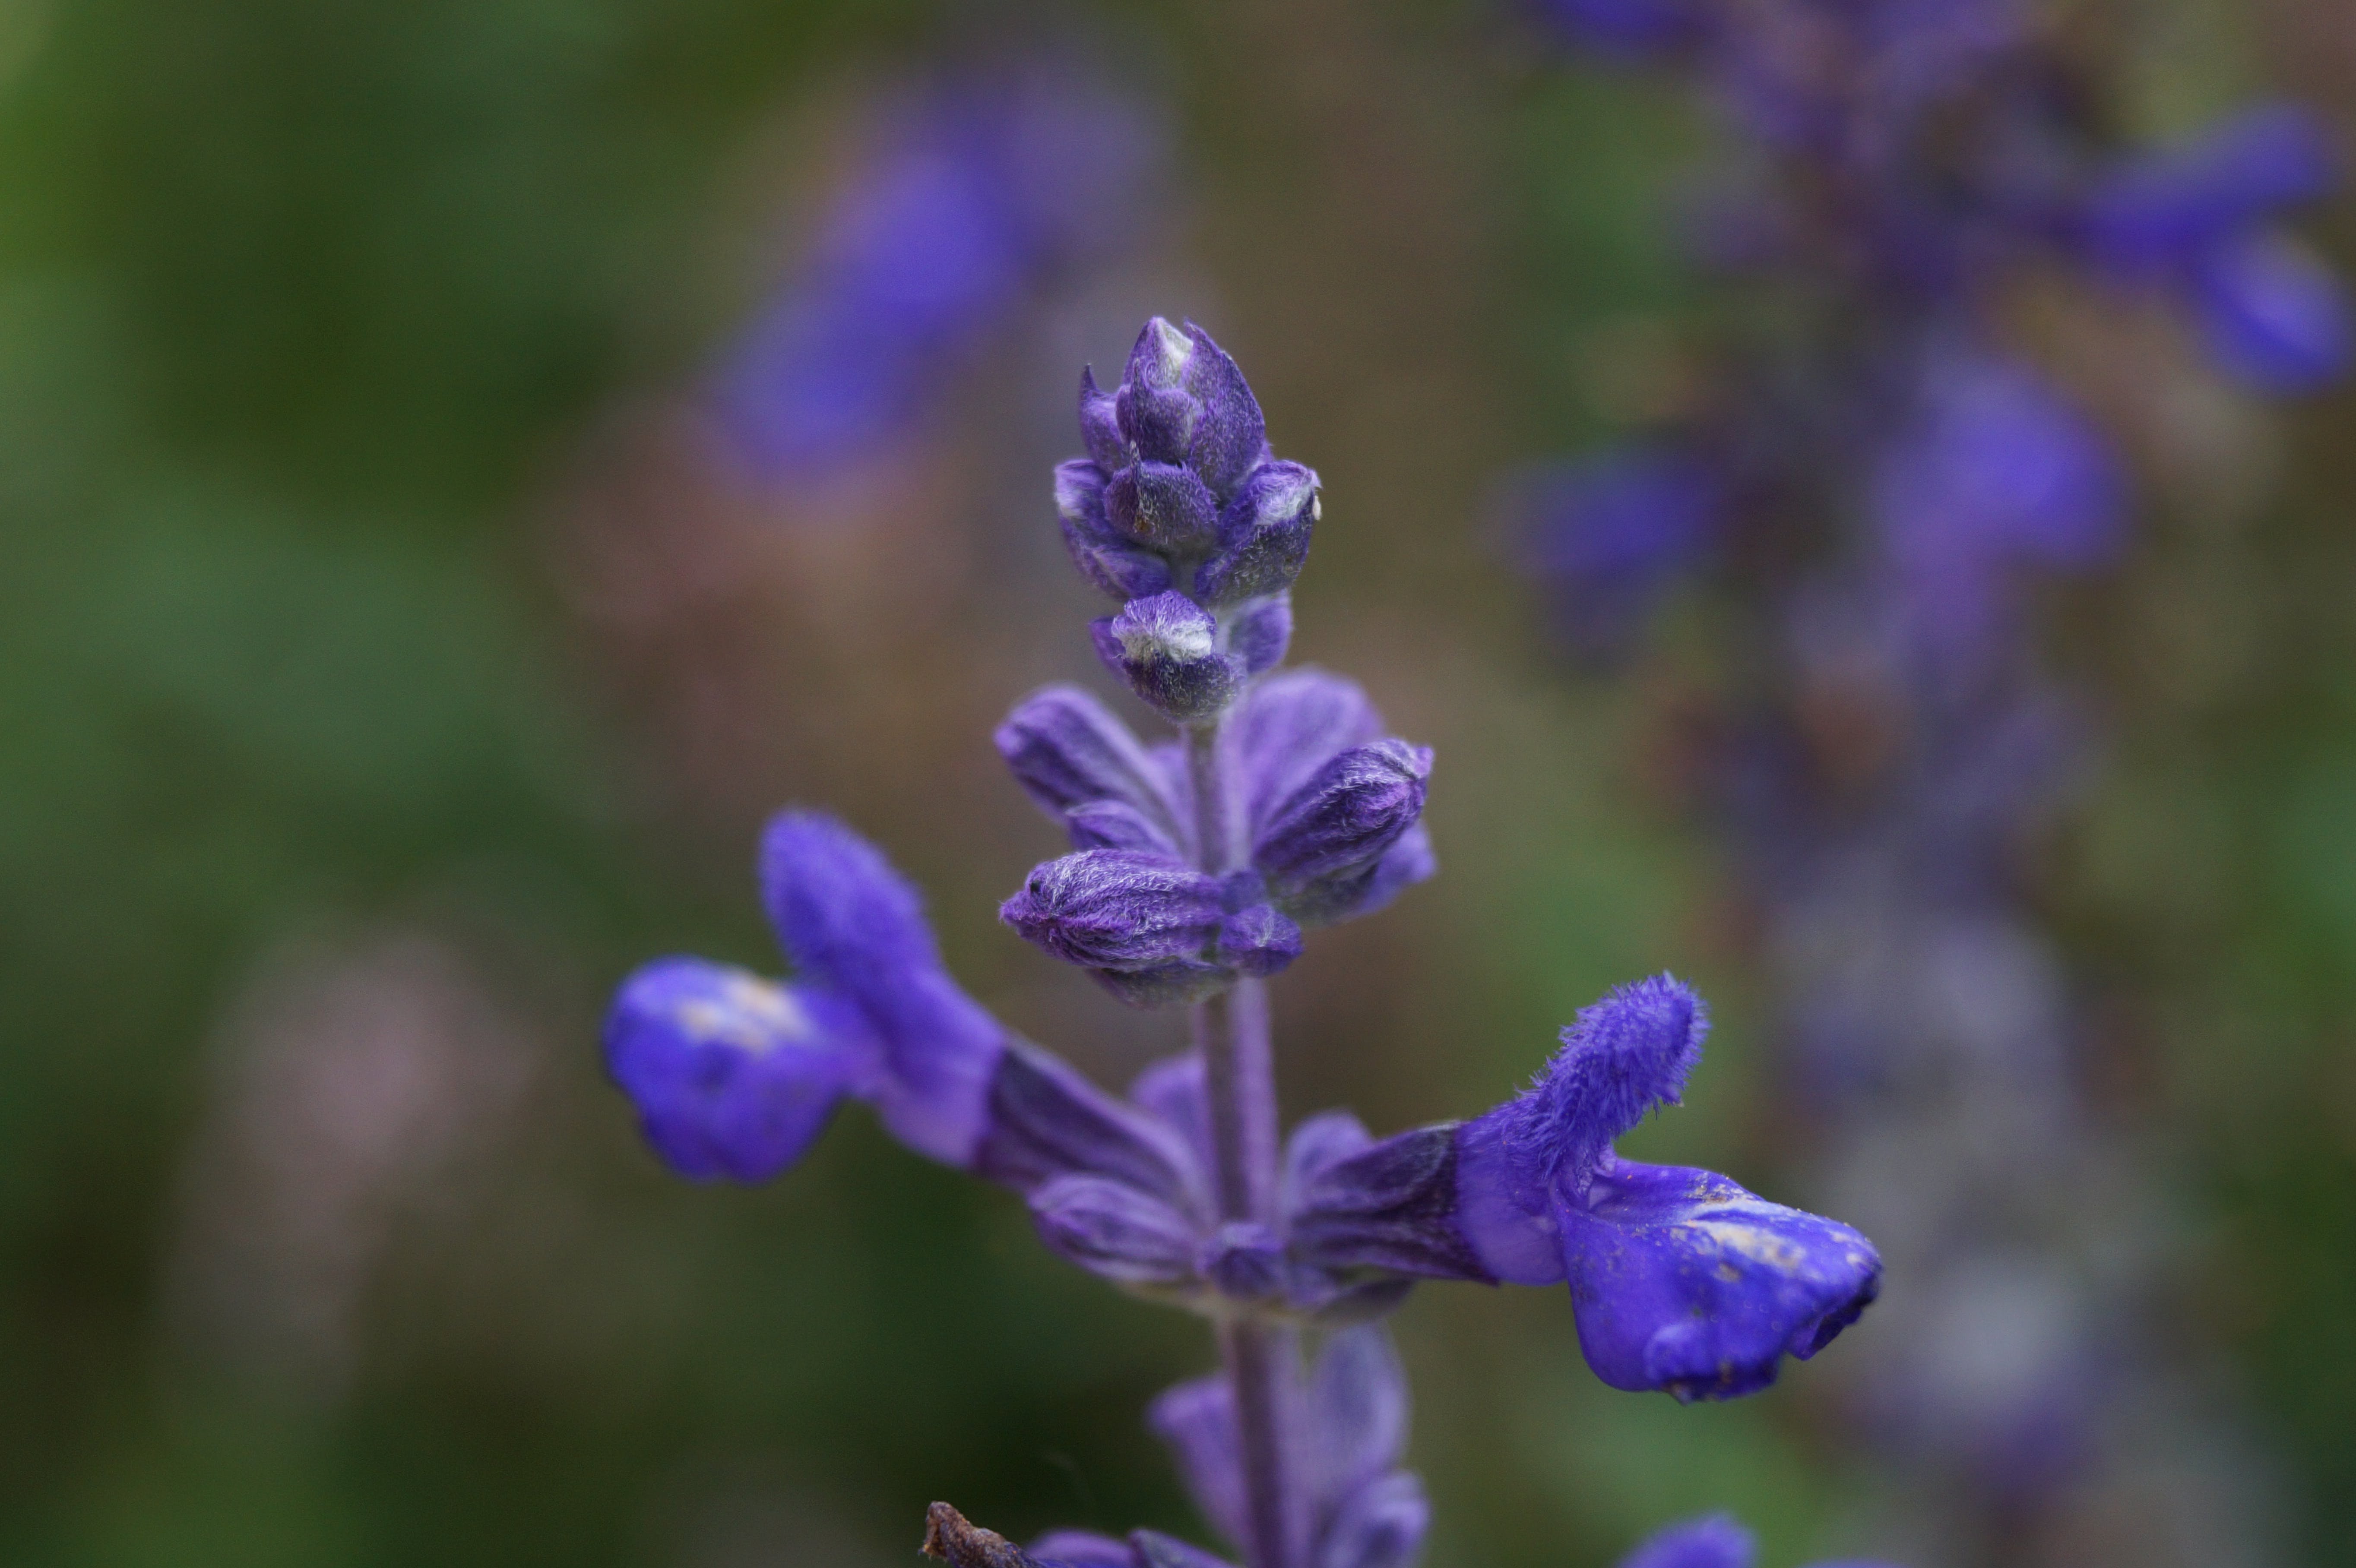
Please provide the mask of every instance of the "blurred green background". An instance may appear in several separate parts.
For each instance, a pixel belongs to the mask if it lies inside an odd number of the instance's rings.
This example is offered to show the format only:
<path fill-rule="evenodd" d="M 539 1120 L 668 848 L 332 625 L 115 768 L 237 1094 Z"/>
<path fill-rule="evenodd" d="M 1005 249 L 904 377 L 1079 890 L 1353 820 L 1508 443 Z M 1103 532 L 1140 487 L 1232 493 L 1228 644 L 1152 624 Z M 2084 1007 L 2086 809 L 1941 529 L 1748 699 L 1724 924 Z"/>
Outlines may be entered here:
<path fill-rule="evenodd" d="M 1295 656 L 1349 670 L 1441 762 L 1430 808 L 1443 877 L 1315 948 L 1278 989 L 1288 1105 L 1350 1104 L 1382 1129 L 1494 1103 L 1605 984 L 1673 965 L 1713 997 L 1721 1024 L 1686 1110 L 1641 1132 L 1639 1152 L 1714 1164 L 1770 1190 L 1780 1161 L 1746 930 L 1707 837 L 1659 801 L 1648 767 L 1659 693 L 1566 675 L 1488 520 L 1494 473 L 1607 431 L 1653 394 L 1678 318 L 1704 305 L 1669 248 L 1666 204 L 1705 133 L 1673 91 L 1558 62 L 1486 5 L 1238 0 L 1055 13 L 832 0 L 0 0 L 0 1563 L 50 1565 L 638 1564 L 710 1568 L 905 1563 L 937 1496 L 1013 1534 L 1057 1524 L 1199 1532 L 1138 1412 L 1209 1353 L 1192 1321 L 1118 1297 L 1045 1256 L 1015 1200 L 909 1158 L 851 1113 L 789 1179 L 760 1190 L 692 1189 L 663 1176 L 600 1078 L 595 1022 L 613 980 L 649 954 L 695 950 L 773 967 L 748 869 L 759 818 L 791 798 L 839 808 L 925 883 L 958 973 L 1008 1019 L 1115 1083 L 1176 1041 L 1177 1019 L 1128 1014 L 997 927 L 994 904 L 1054 843 L 999 771 L 988 731 L 1023 688 L 1086 667 L 1087 595 L 1059 565 L 1044 490 L 1077 357 L 1114 361 L 1148 309 L 1196 314 L 1250 371 L 1280 450 L 1315 463 L 1328 489 Z M 2098 1002 L 2104 1113 L 2143 1144 L 2184 1225 L 2183 1321 L 2226 1359 L 2309 1563 L 2356 1563 L 2356 405 L 2340 398 L 2243 432 L 2264 482 L 2230 507 L 2160 494 L 2133 569 L 2067 603 L 2056 655 L 2102 696 L 2111 736 L 2099 788 L 2058 841 L 2041 894 Z M 698 472 L 674 404 L 775 273 L 863 94 L 1007 27 L 1083 30 L 1168 101 L 1180 172 L 1166 235 L 1086 300 L 1023 318 L 943 425 L 863 509 L 819 520 Z M 1686 1410 L 1595 1385 L 1557 1293 L 1426 1289 L 1398 1320 L 1420 1405 L 1412 1458 L 1435 1493 L 1431 1564 L 1598 1564 L 1668 1517 L 1727 1505 L 1762 1528 L 1771 1565 L 1837 1546 L 1853 1491 L 1796 1378 L 1744 1405 Z M 2337 0 L 2136 9 L 2121 80 L 2160 127 L 2274 81 L 2330 108 L 2351 101 L 2356 39 Z M 2344 256 L 2356 231 L 2344 203 L 2315 229 Z"/>

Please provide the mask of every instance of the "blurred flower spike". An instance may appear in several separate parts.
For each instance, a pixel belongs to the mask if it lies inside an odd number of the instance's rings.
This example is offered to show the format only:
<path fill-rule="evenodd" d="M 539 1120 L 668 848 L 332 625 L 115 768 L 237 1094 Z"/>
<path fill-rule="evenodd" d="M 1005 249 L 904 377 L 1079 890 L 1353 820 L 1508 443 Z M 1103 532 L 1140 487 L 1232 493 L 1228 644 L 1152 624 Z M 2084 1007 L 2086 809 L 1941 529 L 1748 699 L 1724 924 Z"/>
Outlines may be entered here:
<path fill-rule="evenodd" d="M 772 485 L 824 485 L 886 457 L 931 423 L 957 381 L 1027 303 L 1076 271 L 1114 259 L 1134 235 L 1167 170 L 1166 133 L 1157 110 L 1076 50 L 1062 48 L 948 74 L 885 105 L 873 150 L 850 172 L 797 270 L 722 358 L 711 379 L 711 406 L 734 457 L 754 478 Z"/>
<path fill-rule="evenodd" d="M 1280 1132 L 1265 988 L 1319 927 L 1374 912 L 1436 869 L 1423 816 L 1433 753 L 1392 735 L 1356 684 L 1314 669 L 1281 670 L 1295 581 L 1322 513 L 1315 474 L 1271 455 L 1261 410 L 1236 364 L 1202 328 L 1151 319 L 1112 391 L 1082 375 L 1079 418 L 1089 457 L 1063 464 L 1053 488 L 1075 568 L 1124 605 L 1092 629 L 1103 663 L 1175 733 L 1151 745 L 1080 688 L 1054 685 L 1020 701 L 995 736 L 1014 779 L 1073 846 L 1033 870 L 999 912 L 1017 933 L 1136 1007 L 1189 1006 L 1194 1047 L 1154 1064 L 1120 1097 L 1005 1029 L 948 976 L 913 889 L 872 846 L 829 816 L 788 810 L 769 825 L 760 859 L 764 901 L 798 977 L 787 986 L 693 959 L 662 959 L 625 983 L 607 1025 L 608 1063 L 657 1153 L 683 1175 L 763 1180 L 800 1157 L 841 1098 L 863 1100 L 910 1148 L 1019 1193 L 1052 1252 L 1129 1292 L 1204 1314 L 1222 1347 L 1222 1372 L 1171 1388 L 1150 1411 L 1207 1521 L 1255 1568 L 1410 1568 L 1429 1523 L 1420 1481 L 1403 1467 L 1408 1395 L 1379 1320 L 1424 1279 L 1569 1285 L 1580 1347 L 1606 1384 L 1697 1400 L 1752 1393 L 1852 1323 L 1879 1289 L 1879 1257 L 1853 1229 L 1762 1200 L 1714 1172 L 1622 1161 L 1612 1144 L 1656 1106 L 1678 1103 L 1708 1023 L 1700 998 L 1667 976 L 1621 987 L 1581 1013 L 1534 1086 L 1483 1116 L 1376 1139 L 1352 1114 L 1332 1110 Z M 955 1564 L 1213 1568 L 1221 1560 L 1164 1535 L 1057 1533 L 1028 1552 L 936 1503 L 926 1550 Z M 1313 1360 L 1301 1352 L 1301 1328 L 1326 1336 Z"/>

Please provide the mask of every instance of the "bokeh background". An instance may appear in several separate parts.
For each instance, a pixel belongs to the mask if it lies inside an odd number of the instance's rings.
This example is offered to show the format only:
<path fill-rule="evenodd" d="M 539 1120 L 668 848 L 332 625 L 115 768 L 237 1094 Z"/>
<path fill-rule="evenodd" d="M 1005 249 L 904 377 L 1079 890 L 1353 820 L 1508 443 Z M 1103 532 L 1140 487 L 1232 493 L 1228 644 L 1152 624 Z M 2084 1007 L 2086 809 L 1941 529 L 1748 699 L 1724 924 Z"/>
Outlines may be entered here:
<path fill-rule="evenodd" d="M 0 29 L 0 1562 L 49 1565 L 622 1564 L 834 1568 L 910 1562 L 925 1501 L 945 1496 L 1012 1534 L 1058 1524 L 1200 1532 L 1138 1412 L 1209 1354 L 1191 1320 L 1119 1297 L 1046 1256 L 1015 1200 L 910 1158 L 850 1113 L 790 1178 L 761 1190 L 688 1188 L 645 1155 L 595 1054 L 604 996 L 643 956 L 691 950 L 773 967 L 748 865 L 759 820 L 789 799 L 839 809 L 925 883 L 954 967 L 1002 1017 L 1115 1083 L 1178 1040 L 1181 1018 L 1129 1013 L 995 924 L 995 902 L 1056 845 L 999 769 L 989 730 L 1037 681 L 1088 676 L 1088 595 L 1064 567 L 1045 493 L 1078 363 L 1116 364 L 1145 314 L 1194 315 L 1244 363 L 1282 451 L 1321 469 L 1327 517 L 1300 595 L 1296 656 L 1351 671 L 1440 762 L 1430 809 L 1442 877 L 1318 944 L 1277 988 L 1287 1105 L 1349 1104 L 1379 1129 L 1487 1106 L 1534 1069 L 1573 1009 L 1612 982 L 1673 965 L 1713 997 L 1719 1026 L 1685 1110 L 1637 1134 L 1636 1152 L 1713 1165 L 1766 1190 L 1804 1155 L 1778 1115 L 1757 934 L 1716 842 L 1662 784 L 1663 666 L 1601 678 L 1569 665 L 1498 534 L 1499 474 L 1624 426 L 1676 391 L 1678 327 L 1709 303 L 1671 241 L 1674 195 L 1712 133 L 1673 88 L 1567 59 L 1522 16 L 1478 0 L 1226 0 L 1050 9 L 834 0 L 5 0 Z M 2242 481 L 2158 511 L 2126 568 L 2055 603 L 2051 658 L 2099 704 L 2101 766 L 2038 860 L 2036 891 L 2098 1026 L 2084 1074 L 2173 1218 L 2170 1327 L 2247 1431 L 2289 1562 L 2356 1563 L 2356 402 L 2342 395 L 2218 428 Z M 1430 1563 L 1590 1565 L 1678 1514 L 1731 1506 L 1762 1530 L 1772 1565 L 1845 1544 L 1871 1488 L 1796 1376 L 1742 1405 L 1686 1409 L 1595 1385 L 1557 1293 L 1425 1289 L 1398 1318 L 1437 1517 Z M 841 213 L 971 103 L 1029 105 L 1052 185 L 1086 190 L 994 284 L 933 301 L 948 330 L 893 368 L 851 342 L 874 418 L 830 447 L 789 401 L 732 423 L 712 395 L 780 333 L 776 301 L 861 242 Z M 2356 21 L 2338 0 L 2115 4 L 2117 94 L 2158 134 L 2269 90 L 2341 112 L 2356 95 Z M 2303 227 L 2346 257 L 2356 208 L 2343 200 Z"/>

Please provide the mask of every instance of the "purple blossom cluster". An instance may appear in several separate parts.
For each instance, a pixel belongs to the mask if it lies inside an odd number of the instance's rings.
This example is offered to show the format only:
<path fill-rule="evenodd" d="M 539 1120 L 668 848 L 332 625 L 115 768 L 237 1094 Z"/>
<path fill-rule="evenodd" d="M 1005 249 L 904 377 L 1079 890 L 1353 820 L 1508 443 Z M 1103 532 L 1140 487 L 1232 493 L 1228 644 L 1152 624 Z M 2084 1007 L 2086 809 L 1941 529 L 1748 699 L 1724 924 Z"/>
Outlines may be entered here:
<path fill-rule="evenodd" d="M 1047 50 L 943 75 L 888 101 L 872 144 L 819 219 L 806 255 L 714 368 L 709 401 L 735 458 L 764 482 L 801 486 L 825 483 L 879 457 L 919 427 L 939 405 L 958 367 L 981 354 L 1008 318 L 1052 280 L 1119 254 L 1164 169 L 1166 135 L 1153 111 L 1076 52 Z"/>
<path fill-rule="evenodd" d="M 1269 454 L 1262 412 L 1233 360 L 1199 327 L 1148 323 L 1114 391 L 1083 377 L 1079 415 L 1089 454 L 1057 470 L 1055 496 L 1075 567 L 1123 607 L 1093 628 L 1104 665 L 1177 732 L 1149 745 L 1089 694 L 1057 685 L 1023 699 L 996 737 L 1014 777 L 1075 847 L 1034 869 L 1001 912 L 1013 931 L 1138 1008 L 1187 1007 L 1194 1041 L 1116 1095 L 1004 1028 L 950 977 L 912 888 L 871 845 L 830 816 L 788 810 L 769 825 L 759 857 L 763 900 L 797 978 L 781 982 L 691 957 L 657 960 L 624 983 L 606 1022 L 606 1060 L 658 1155 L 686 1178 L 764 1181 L 793 1164 L 843 1099 L 862 1100 L 912 1150 L 1013 1190 L 1050 1250 L 1127 1291 L 1201 1312 L 1220 1344 L 1221 1371 L 1168 1390 L 1149 1412 L 1208 1522 L 1254 1568 L 1406 1568 L 1418 1554 L 1429 1511 L 1418 1477 L 1405 1469 L 1407 1391 L 1380 1321 L 1422 1279 L 1568 1286 L 1580 1348 L 1606 1384 L 1694 1400 L 1748 1395 L 1826 1345 L 1878 1295 L 1882 1265 L 1871 1243 L 1847 1225 L 1763 1200 L 1716 1172 L 1622 1160 L 1613 1141 L 1683 1093 L 1708 1026 L 1701 999 L 1666 975 L 1622 987 L 1582 1012 L 1529 1089 L 1479 1116 L 1377 1137 L 1344 1110 L 1280 1126 L 1265 987 L 1316 927 L 1374 911 L 1436 869 L 1422 818 L 1430 752 L 1392 737 L 1358 686 L 1317 669 L 1279 669 L 1290 632 L 1290 594 L 1321 513 L 1315 473 Z M 958 1564 L 1213 1568 L 1220 1560 L 1164 1536 L 1055 1533 L 1024 1552 L 936 1504 L 930 1547 Z"/>
<path fill-rule="evenodd" d="M 1867 1221 L 1910 1288 L 1887 1307 L 1846 1405 L 1857 1437 L 1946 1563 L 2083 1562 L 2088 1517 L 2129 1485 L 2153 1494 L 2115 1561 L 2202 1563 L 2233 1502 L 2196 1482 L 2156 1481 L 2139 1456 L 2202 1446 L 2195 1427 L 2152 1413 L 2195 1408 L 2147 1341 L 2154 1249 L 2081 1089 L 2069 987 L 2019 887 L 2019 848 L 2069 789 L 2086 747 L 2072 705 L 2040 672 L 2028 592 L 2039 581 L 2108 568 L 2127 545 L 2132 491 L 2123 455 L 2068 391 L 2014 347 L 2004 326 L 2010 292 L 2035 278 L 2171 321 L 2210 373 L 2261 395 L 2309 392 L 2345 373 L 2356 333 L 2340 283 L 2282 224 L 2332 181 L 2322 128 L 2293 105 L 2255 107 L 2172 146 L 2123 153 L 2089 116 L 2082 69 L 2015 0 L 1543 0 L 1541 13 L 1573 42 L 1610 59 L 1676 66 L 1717 107 L 1734 136 L 1695 232 L 1700 259 L 1769 301 L 1773 329 L 1721 341 L 1719 394 L 1620 447 L 1526 475 L 1516 489 L 1528 554 L 1578 652 L 1605 664 L 1632 653 L 1669 591 L 1710 573 L 1738 643 L 1703 783 L 1764 914 L 1764 954 L 1784 988 L 1794 1103 L 1810 1117 L 1815 1188 Z"/>

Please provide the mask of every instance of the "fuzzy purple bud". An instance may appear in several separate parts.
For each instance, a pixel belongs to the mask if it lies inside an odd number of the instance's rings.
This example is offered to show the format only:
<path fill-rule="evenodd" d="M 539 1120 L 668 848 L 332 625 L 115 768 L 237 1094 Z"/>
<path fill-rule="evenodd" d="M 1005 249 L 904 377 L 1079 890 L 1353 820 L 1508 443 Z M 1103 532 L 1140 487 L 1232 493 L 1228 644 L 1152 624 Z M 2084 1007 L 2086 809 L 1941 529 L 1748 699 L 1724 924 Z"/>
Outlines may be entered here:
<path fill-rule="evenodd" d="M 1104 516 L 1117 533 L 1166 557 L 1190 557 L 1207 551 L 1215 542 L 1218 531 L 1217 505 L 1208 487 L 1192 470 L 1177 464 L 1141 461 L 1112 475 L 1103 492 Z"/>
<path fill-rule="evenodd" d="M 1173 582 L 1169 563 L 1152 549 L 1133 540 L 1113 525 L 1108 511 L 1108 481 L 1106 471 L 1094 462 L 1076 460 L 1060 464 L 1055 473 L 1055 501 L 1066 548 L 1076 570 L 1089 583 L 1113 598 L 1125 599 L 1166 592 Z"/>
<path fill-rule="evenodd" d="M 1066 826 L 1077 848 L 1147 848 L 1177 858 L 1184 838 L 1153 760 L 1127 727 L 1093 696 L 1075 687 L 1057 685 L 1040 689 L 1020 702 L 995 733 L 995 743 L 1019 784 L 1049 816 Z"/>
<path fill-rule="evenodd" d="M 1201 566 L 1194 578 L 1195 595 L 1207 604 L 1220 606 L 1288 589 L 1301 571 L 1323 507 L 1316 472 L 1294 462 L 1269 462 L 1252 471 L 1223 512 L 1218 522 L 1217 553 Z"/>
<path fill-rule="evenodd" d="M 1370 868 L 1416 823 L 1423 808 L 1432 752 L 1394 739 L 1353 747 L 1335 756 L 1281 805 L 1260 831 L 1253 848 L 1253 861 L 1274 887 L 1291 894 L 1320 882 L 1349 878 Z"/>
<path fill-rule="evenodd" d="M 1196 723 L 1218 715 L 1232 702 L 1241 679 L 1236 662 L 1221 646 L 1216 619 L 1183 595 L 1173 592 L 1130 601 L 1119 614 L 1091 624 L 1099 656 L 1141 699 L 1175 723 Z"/>
<path fill-rule="evenodd" d="M 1027 939 L 1065 961 L 1094 969 L 1145 970 L 1168 960 L 1198 955 L 1217 935 L 1223 918 L 1218 881 L 1172 858 L 1128 851 L 1092 848 L 1035 867 L 1022 891 L 1002 904 L 1000 917 Z"/>

